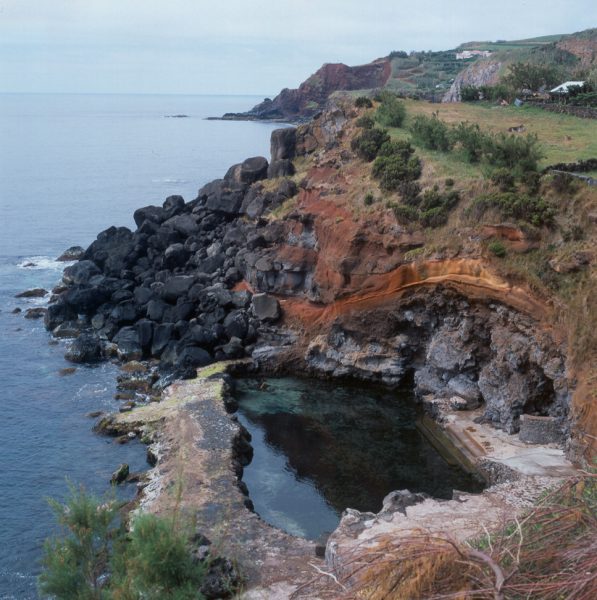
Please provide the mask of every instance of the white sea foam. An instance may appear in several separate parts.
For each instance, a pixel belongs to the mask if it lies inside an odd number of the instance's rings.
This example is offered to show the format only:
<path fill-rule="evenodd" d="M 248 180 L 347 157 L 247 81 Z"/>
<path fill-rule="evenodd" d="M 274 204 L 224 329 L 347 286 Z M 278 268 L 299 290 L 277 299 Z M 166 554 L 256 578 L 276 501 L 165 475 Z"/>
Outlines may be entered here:
<path fill-rule="evenodd" d="M 46 256 L 32 256 L 24 258 L 17 263 L 17 268 L 33 270 L 52 270 L 61 271 L 66 267 L 73 264 L 76 261 L 58 261 L 54 258 Z"/>
<path fill-rule="evenodd" d="M 178 184 L 184 184 L 188 183 L 188 180 L 184 179 L 173 178 L 169 178 L 165 177 L 167 178 L 163 178 L 151 179 L 152 183 Z"/>

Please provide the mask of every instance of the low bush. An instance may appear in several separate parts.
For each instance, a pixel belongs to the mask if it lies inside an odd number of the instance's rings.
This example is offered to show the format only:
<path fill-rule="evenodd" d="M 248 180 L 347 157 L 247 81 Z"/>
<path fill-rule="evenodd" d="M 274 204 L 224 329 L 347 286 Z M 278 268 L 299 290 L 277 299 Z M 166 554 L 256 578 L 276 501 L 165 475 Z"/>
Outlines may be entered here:
<path fill-rule="evenodd" d="M 444 183 L 446 188 L 452 188 L 455 184 L 455 180 L 452 178 L 447 178 Z"/>
<path fill-rule="evenodd" d="M 559 194 L 573 194 L 577 190 L 578 184 L 577 180 L 571 175 L 565 172 L 557 172 L 553 174 L 551 181 L 551 187 Z"/>
<path fill-rule="evenodd" d="M 351 149 L 356 152 L 359 157 L 369 162 L 375 158 L 383 144 L 390 141 L 389 133 L 386 130 L 375 127 L 370 129 L 366 129 L 360 134 L 354 137 L 351 142 Z"/>
<path fill-rule="evenodd" d="M 398 222 L 405 224 L 416 222 L 419 220 L 419 212 L 415 207 L 395 204 L 391 206 Z"/>
<path fill-rule="evenodd" d="M 553 224 L 554 219 L 556 212 L 553 206 L 541 198 L 531 196 L 514 192 L 497 192 L 477 198 L 470 207 L 469 214 L 474 218 L 480 218 L 486 210 L 493 208 L 497 209 L 504 218 L 525 221 L 536 227 L 549 226 Z"/>
<path fill-rule="evenodd" d="M 478 124 L 473 124 L 466 122 L 462 122 L 451 129 L 451 139 L 454 144 L 459 144 L 463 150 L 467 161 L 470 163 L 477 163 L 482 159 L 484 151 L 488 143 L 489 136 L 480 130 Z"/>
<path fill-rule="evenodd" d="M 499 187 L 500 191 L 505 192 L 514 190 L 515 184 L 515 179 L 511 172 L 508 169 L 502 168 L 496 170 L 491 176 L 491 181 Z"/>
<path fill-rule="evenodd" d="M 404 181 L 399 184 L 397 190 L 401 197 L 404 203 L 413 206 L 417 206 L 420 202 L 419 194 L 421 193 L 421 188 L 419 184 L 415 181 Z"/>
<path fill-rule="evenodd" d="M 389 92 L 384 92 L 380 95 L 381 103 L 376 112 L 376 119 L 382 126 L 389 127 L 400 127 L 402 124 L 406 115 L 406 110 L 404 105 L 397 97 L 397 96 Z"/>
<path fill-rule="evenodd" d="M 371 108 L 373 105 L 371 99 L 365 96 L 360 96 L 356 98 L 355 103 L 355 107 L 360 108 Z"/>
<path fill-rule="evenodd" d="M 488 243 L 488 250 L 497 257 L 502 258 L 506 256 L 507 252 L 505 245 L 501 241 L 498 240 Z"/>
<path fill-rule="evenodd" d="M 435 116 L 429 117 L 422 115 L 417 115 L 414 119 L 411 131 L 413 138 L 417 143 L 426 148 L 432 150 L 437 150 L 445 152 L 449 151 L 453 147 L 453 142 L 448 125 Z"/>
<path fill-rule="evenodd" d="M 471 102 L 480 100 L 480 91 L 478 87 L 474 86 L 463 86 L 460 91 L 461 101 L 464 102 Z"/>
<path fill-rule="evenodd" d="M 365 129 L 369 129 L 373 128 L 375 123 L 374 122 L 373 118 L 369 115 L 363 115 L 355 121 L 356 126 Z"/>
<path fill-rule="evenodd" d="M 484 150 L 484 154 L 488 163 L 494 166 L 510 169 L 519 174 L 529 171 L 536 171 L 538 162 L 544 155 L 539 146 L 537 135 L 529 134 L 526 136 L 508 135 L 501 133 L 487 138 Z"/>
<path fill-rule="evenodd" d="M 63 535 L 45 543 L 42 561 L 43 570 L 39 578 L 40 594 L 52 596 L 56 600 L 138 600 L 142 598 L 149 600 L 202 600 L 200 589 L 208 566 L 205 561 L 199 562 L 193 559 L 186 529 L 174 519 L 159 518 L 153 515 L 142 515 L 135 518 L 130 533 L 119 523 L 117 503 L 113 500 L 102 500 L 86 493 L 84 489 L 70 486 L 70 496 L 65 505 L 50 501 Z"/>
<path fill-rule="evenodd" d="M 370 192 L 369 192 L 364 196 L 364 200 L 363 201 L 366 206 L 370 206 L 371 205 L 375 202 L 375 198 L 373 194 Z"/>

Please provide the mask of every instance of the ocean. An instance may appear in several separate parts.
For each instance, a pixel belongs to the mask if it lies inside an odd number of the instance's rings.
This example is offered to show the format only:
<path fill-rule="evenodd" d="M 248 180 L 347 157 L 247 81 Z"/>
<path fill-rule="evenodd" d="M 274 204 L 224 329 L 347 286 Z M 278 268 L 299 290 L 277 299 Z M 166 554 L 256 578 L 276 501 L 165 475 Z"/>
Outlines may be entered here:
<path fill-rule="evenodd" d="M 148 204 L 161 204 L 168 195 L 179 194 L 190 201 L 202 185 L 223 174 L 230 165 L 257 154 L 269 157 L 269 133 L 280 125 L 250 122 L 210 121 L 204 118 L 248 109 L 263 98 L 250 96 L 88 95 L 0 94 L 0 321 L 0 440 L 2 452 L 0 471 L 0 600 L 24 600 L 37 598 L 36 583 L 44 539 L 57 532 L 47 498 L 64 499 L 69 481 L 99 495 L 110 492 L 109 476 L 122 461 L 134 471 L 146 468 L 144 446 L 137 442 L 122 445 L 93 433 L 88 412 L 117 410 L 118 404 L 114 399 L 117 367 L 107 362 L 96 366 L 79 366 L 72 375 L 60 375 L 60 370 L 71 365 L 63 358 L 65 342 L 53 343 L 40 320 L 24 319 L 25 309 L 45 303 L 39 299 L 15 299 L 17 293 L 35 287 L 52 288 L 60 279 L 65 264 L 55 260 L 68 246 L 88 246 L 99 232 L 112 225 L 134 227 L 133 210 Z M 130 484 L 117 492 L 126 499 L 134 496 L 135 486 Z"/>

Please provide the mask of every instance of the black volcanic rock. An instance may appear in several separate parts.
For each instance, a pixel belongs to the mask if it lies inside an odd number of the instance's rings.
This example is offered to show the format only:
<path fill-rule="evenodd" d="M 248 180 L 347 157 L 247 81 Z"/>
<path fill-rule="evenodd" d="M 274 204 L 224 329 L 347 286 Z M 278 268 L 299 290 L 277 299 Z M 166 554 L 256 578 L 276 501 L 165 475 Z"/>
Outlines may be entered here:
<path fill-rule="evenodd" d="M 272 163 L 282 160 L 290 160 L 295 157 L 296 135 L 296 128 L 281 128 L 273 131 L 271 135 L 270 149 L 271 153 L 271 159 Z"/>
<path fill-rule="evenodd" d="M 80 335 L 73 341 L 65 354 L 65 358 L 70 361 L 75 363 L 94 362 L 101 360 L 102 356 L 100 340 L 94 335 L 85 333 Z"/>

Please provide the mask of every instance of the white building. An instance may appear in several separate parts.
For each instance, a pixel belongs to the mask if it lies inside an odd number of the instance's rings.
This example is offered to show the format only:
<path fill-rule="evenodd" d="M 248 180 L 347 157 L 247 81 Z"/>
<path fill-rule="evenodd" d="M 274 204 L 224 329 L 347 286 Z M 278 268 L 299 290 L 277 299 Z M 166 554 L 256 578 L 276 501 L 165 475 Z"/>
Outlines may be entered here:
<path fill-rule="evenodd" d="M 573 87 L 583 87 L 586 82 L 584 81 L 568 81 L 563 83 L 549 91 L 553 94 L 560 94 L 564 95 L 569 93 L 569 89 Z"/>
<path fill-rule="evenodd" d="M 486 50 L 485 51 L 481 50 L 466 50 L 461 52 L 456 53 L 456 59 L 459 60 L 469 59 L 477 56 L 482 57 L 489 57 L 491 54 L 491 52 Z"/>

